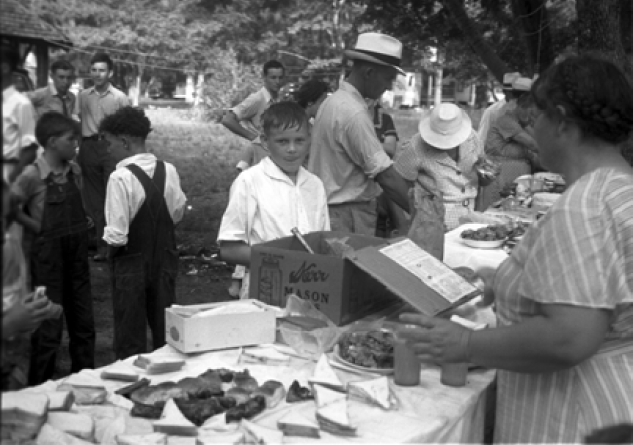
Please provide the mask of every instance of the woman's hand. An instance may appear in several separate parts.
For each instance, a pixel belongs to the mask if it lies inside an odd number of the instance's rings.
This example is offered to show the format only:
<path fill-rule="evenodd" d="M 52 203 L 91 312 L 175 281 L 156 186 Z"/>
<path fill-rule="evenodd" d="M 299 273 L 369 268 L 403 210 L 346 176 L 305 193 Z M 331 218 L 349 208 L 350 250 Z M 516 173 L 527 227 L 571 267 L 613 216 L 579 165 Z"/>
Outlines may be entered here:
<path fill-rule="evenodd" d="M 478 270 L 477 273 L 481 278 L 484 282 L 484 289 L 482 302 L 484 306 L 488 306 L 493 304 L 495 302 L 495 298 L 494 294 L 493 287 L 494 278 L 496 273 L 496 269 L 485 267 Z"/>
<path fill-rule="evenodd" d="M 421 361 L 439 364 L 448 363 L 469 362 L 468 342 L 472 331 L 448 320 L 439 318 L 434 318 L 419 314 L 402 314 L 399 320 L 405 323 L 420 326 L 416 328 L 409 328 L 398 331 L 398 337 L 405 339 L 407 343 L 415 352 Z"/>

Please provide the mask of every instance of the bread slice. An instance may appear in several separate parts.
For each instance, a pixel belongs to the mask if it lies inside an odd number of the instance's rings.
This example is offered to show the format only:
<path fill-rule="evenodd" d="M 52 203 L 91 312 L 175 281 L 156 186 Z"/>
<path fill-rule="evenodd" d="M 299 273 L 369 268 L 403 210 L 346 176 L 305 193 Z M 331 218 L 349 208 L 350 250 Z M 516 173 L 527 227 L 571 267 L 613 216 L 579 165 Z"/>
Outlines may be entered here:
<path fill-rule="evenodd" d="M 57 429 L 63 431 L 72 435 L 88 441 L 92 441 L 94 437 L 95 424 L 92 418 L 86 414 L 65 412 L 49 412 L 47 420 L 48 424 Z"/>
<path fill-rule="evenodd" d="M 129 382 L 135 382 L 139 380 L 139 376 L 135 371 L 122 368 L 111 368 L 106 370 L 102 371 L 101 376 L 102 379 L 117 380 Z"/>
<path fill-rule="evenodd" d="M 191 436 L 197 436 L 197 427 L 183 415 L 175 403 L 173 399 L 169 399 L 166 403 L 160 420 L 154 422 L 154 431 L 167 434 L 168 435 Z"/>
<path fill-rule="evenodd" d="M 388 410 L 394 407 L 394 401 L 391 392 L 388 379 L 385 375 L 378 378 L 366 381 L 352 382 L 348 384 L 348 393 L 351 400 L 356 400 L 367 403 L 376 405 L 384 409 Z"/>
<path fill-rule="evenodd" d="M 107 398 L 107 392 L 104 387 L 88 386 L 77 386 L 66 383 L 63 383 L 57 387 L 58 391 L 71 391 L 75 400 L 73 401 L 78 405 L 92 405 L 103 404 Z"/>
<path fill-rule="evenodd" d="M 348 415 L 347 408 L 347 400 L 341 400 L 317 409 L 316 417 L 322 430 L 338 435 L 352 436 L 356 434 L 356 428 L 351 425 Z"/>
<path fill-rule="evenodd" d="M 54 392 L 45 393 L 49 399 L 49 404 L 48 411 L 69 411 L 75 399 L 74 395 L 72 391 L 54 391 Z"/>
<path fill-rule="evenodd" d="M 13 392 L 5 392 L 1 394 L 1 400 L 2 424 L 8 423 L 37 420 L 40 424 L 44 422 L 50 401 L 46 394 L 38 393 L 11 391 Z"/>
<path fill-rule="evenodd" d="M 167 435 L 163 433 L 150 433 L 148 434 L 130 434 L 120 435 L 116 437 L 116 441 L 117 445 L 167 445 Z"/>
<path fill-rule="evenodd" d="M 246 433 L 246 443 L 253 443 L 265 445 L 270 444 L 281 444 L 283 440 L 283 433 L 277 430 L 263 427 L 256 424 L 245 419 L 242 419 L 241 424 Z"/>
<path fill-rule="evenodd" d="M 244 443 L 244 433 L 240 431 L 233 431 L 235 432 L 214 433 L 212 434 L 208 433 L 205 435 L 199 435 L 196 440 L 196 445 L 213 445 L 218 444 L 239 445 Z"/>
<path fill-rule="evenodd" d="M 308 381 L 312 384 L 317 384 L 329 387 L 330 388 L 338 390 L 345 390 L 345 387 L 330 364 L 326 354 L 322 354 L 316 365 L 313 375 Z"/>
<path fill-rule="evenodd" d="M 308 419 L 298 413 L 294 410 L 293 410 L 277 422 L 278 428 L 283 432 L 285 436 L 294 436 L 320 438 L 320 432 L 319 427 L 316 422 Z"/>
<path fill-rule="evenodd" d="M 323 407 L 325 406 L 341 400 L 346 400 L 347 396 L 345 393 L 338 392 L 322 386 L 318 385 L 314 385 L 313 390 L 314 395 L 317 408 Z"/>
<path fill-rule="evenodd" d="M 41 428 L 34 445 L 89 445 L 92 443 L 84 440 L 55 428 L 48 424 L 44 424 Z"/>

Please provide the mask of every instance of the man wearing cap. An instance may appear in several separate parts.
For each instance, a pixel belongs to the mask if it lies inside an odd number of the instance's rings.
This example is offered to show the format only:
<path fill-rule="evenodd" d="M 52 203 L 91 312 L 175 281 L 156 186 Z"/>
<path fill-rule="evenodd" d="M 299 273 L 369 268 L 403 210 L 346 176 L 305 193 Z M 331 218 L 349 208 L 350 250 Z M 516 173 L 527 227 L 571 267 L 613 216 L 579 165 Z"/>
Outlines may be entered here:
<path fill-rule="evenodd" d="M 503 91 L 505 96 L 504 100 L 495 102 L 485 110 L 480 121 L 478 135 L 481 143 L 485 145 L 488 132 L 492 124 L 505 112 L 504 107 L 508 108 L 511 107 L 513 102 L 512 87 L 513 82 L 520 77 L 520 73 L 516 72 L 506 73 L 503 79 Z"/>
<path fill-rule="evenodd" d="M 377 221 L 376 200 L 382 189 L 389 198 L 408 211 L 408 184 L 393 167 L 393 163 L 385 152 L 376 134 L 366 99 L 376 100 L 391 87 L 398 73 L 405 74 L 400 67 L 402 50 L 401 42 L 389 36 L 376 33 L 360 34 L 354 50 L 345 51 L 346 56 L 354 62 L 349 78 L 341 82 L 339 89 L 325 100 L 317 114 L 312 134 L 312 144 L 308 169 L 323 181 L 327 194 L 332 230 L 369 235 L 374 235 Z"/>

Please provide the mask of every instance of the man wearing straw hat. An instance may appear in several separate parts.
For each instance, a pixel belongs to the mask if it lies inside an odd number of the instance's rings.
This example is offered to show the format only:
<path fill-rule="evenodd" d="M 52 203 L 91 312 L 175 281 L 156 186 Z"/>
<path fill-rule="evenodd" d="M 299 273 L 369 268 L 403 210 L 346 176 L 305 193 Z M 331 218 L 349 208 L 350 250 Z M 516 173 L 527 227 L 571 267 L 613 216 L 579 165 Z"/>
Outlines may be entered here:
<path fill-rule="evenodd" d="M 382 189 L 388 197 L 404 209 L 408 211 L 408 184 L 394 168 L 376 135 L 372 119 L 365 99 L 378 99 L 386 90 L 390 89 L 398 73 L 405 74 L 400 67 L 402 51 L 402 43 L 396 39 L 379 33 L 360 34 L 355 49 L 346 51 L 345 55 L 354 62 L 349 78 L 341 82 L 339 89 L 324 101 L 317 114 L 313 130 L 309 169 L 323 181 L 326 190 L 332 230 L 369 235 L 375 234 L 377 216 L 376 200 Z"/>
<path fill-rule="evenodd" d="M 505 73 L 503 80 L 503 91 L 505 96 L 504 100 L 495 102 L 485 110 L 480 121 L 478 135 L 481 143 L 485 145 L 489 129 L 491 128 L 499 117 L 505 113 L 507 106 L 514 98 L 512 93 L 513 89 L 513 82 L 522 76 L 517 72 L 513 72 L 511 73 Z"/>

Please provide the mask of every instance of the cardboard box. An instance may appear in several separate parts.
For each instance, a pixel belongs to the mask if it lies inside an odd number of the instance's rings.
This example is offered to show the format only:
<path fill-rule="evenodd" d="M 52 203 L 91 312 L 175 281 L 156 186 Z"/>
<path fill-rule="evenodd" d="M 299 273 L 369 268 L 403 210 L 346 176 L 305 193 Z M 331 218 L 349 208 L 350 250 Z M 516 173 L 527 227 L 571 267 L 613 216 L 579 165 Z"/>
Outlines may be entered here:
<path fill-rule="evenodd" d="M 253 246 L 251 257 L 250 280 L 250 297 L 275 306 L 285 307 L 287 295 L 293 294 L 310 301 L 337 325 L 343 325 L 385 308 L 401 300 L 405 301 L 421 312 L 430 315 L 436 315 L 479 295 L 481 291 L 467 283 L 460 277 L 407 239 L 388 240 L 339 232 L 314 232 L 303 236 L 316 254 L 309 254 L 296 238 L 288 237 Z M 462 289 L 459 298 L 451 298 L 450 292 L 442 293 L 427 275 L 414 268 L 421 265 L 437 277 L 445 276 L 445 280 Z M 346 243 L 355 250 L 344 259 L 329 255 L 330 250 L 325 239 L 348 238 Z M 399 251 L 415 264 L 408 269 L 403 266 L 406 262 L 402 258 L 395 260 L 386 254 L 391 245 L 391 253 Z"/>
<path fill-rule="evenodd" d="M 343 325 L 384 308 L 397 301 L 389 291 L 375 279 L 369 276 L 348 260 L 325 254 L 330 251 L 324 239 L 341 238 L 349 238 L 347 244 L 356 250 L 371 246 L 378 246 L 386 244 L 384 239 L 338 232 L 316 232 L 303 235 L 306 241 L 314 251 L 315 255 L 309 254 L 295 237 L 288 237 L 252 246 L 249 297 L 274 306 L 285 307 L 287 295 L 294 294 L 311 302 L 337 325 Z"/>
<path fill-rule="evenodd" d="M 245 346 L 274 343 L 276 332 L 276 318 L 275 311 L 258 301 L 250 300 L 183 306 L 174 306 L 166 309 L 166 342 L 183 353 L 190 353 Z M 247 302 L 255 305 L 264 310 L 251 312 L 222 314 L 199 318 L 191 316 L 202 311 L 239 304 Z"/>

